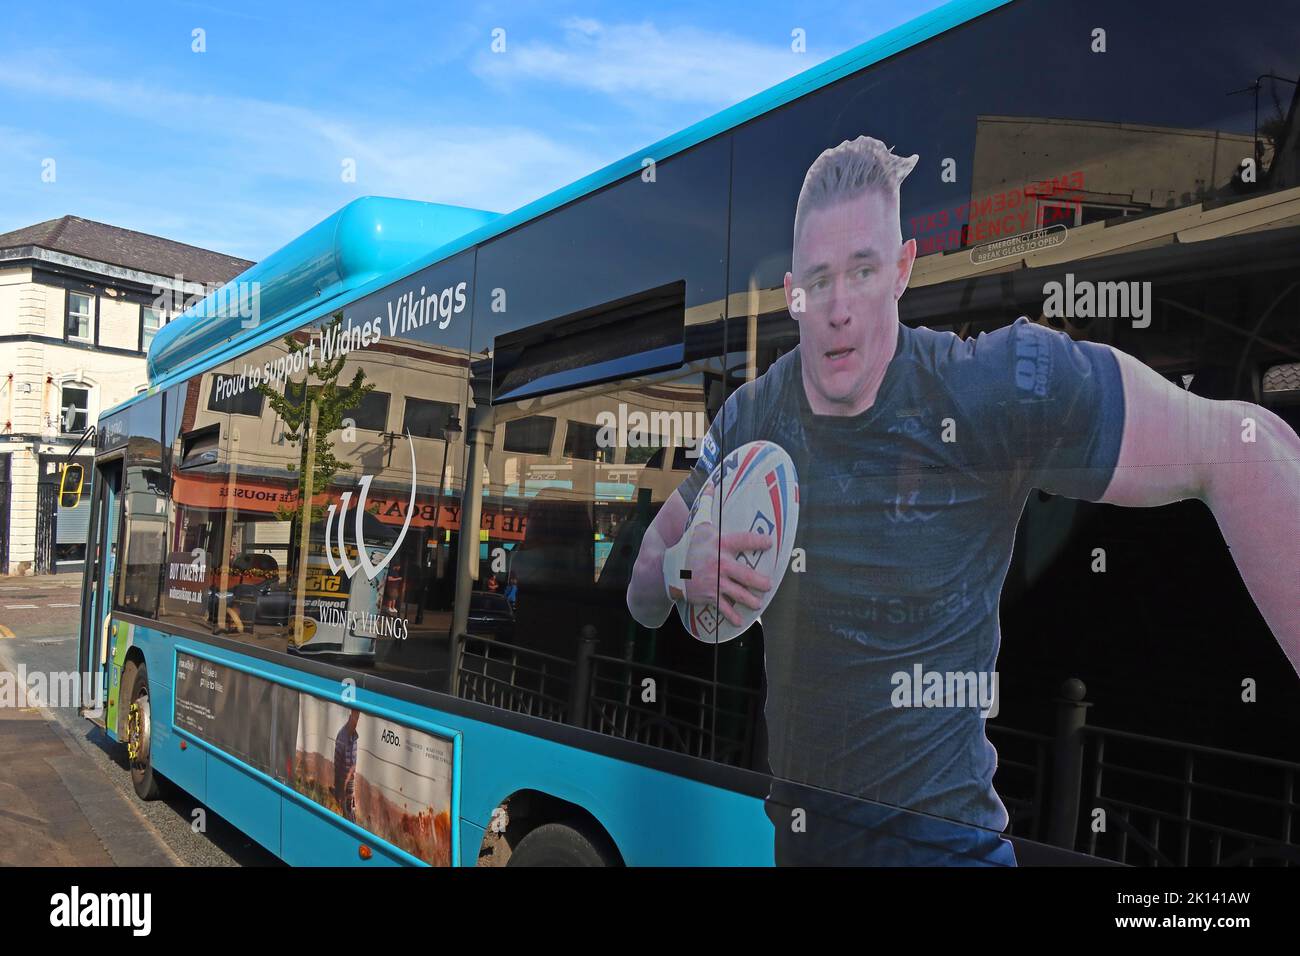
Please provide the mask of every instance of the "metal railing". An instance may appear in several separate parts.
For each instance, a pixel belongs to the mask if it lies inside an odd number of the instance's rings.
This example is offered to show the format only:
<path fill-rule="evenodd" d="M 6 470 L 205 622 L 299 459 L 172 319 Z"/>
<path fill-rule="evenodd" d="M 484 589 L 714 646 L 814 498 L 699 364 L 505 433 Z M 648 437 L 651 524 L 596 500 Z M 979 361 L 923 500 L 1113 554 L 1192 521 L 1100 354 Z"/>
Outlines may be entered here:
<path fill-rule="evenodd" d="M 652 746 L 734 765 L 750 763 L 761 702 L 757 691 L 735 685 L 720 683 L 660 667 L 596 654 L 597 638 L 594 627 L 584 627 L 574 660 L 513 645 L 485 635 L 461 635 L 456 687 L 460 697 L 518 712 L 567 723 Z"/>
<path fill-rule="evenodd" d="M 757 693 L 744 687 L 705 680 L 663 668 L 593 654 L 585 726 L 603 733 L 733 765 L 748 765 L 752 755 L 753 731 L 757 723 L 759 702 Z"/>
<path fill-rule="evenodd" d="M 1300 764 L 1092 726 L 1086 729 L 1085 764 L 1088 769 L 1087 799 L 1080 821 L 1086 833 L 1086 852 L 1122 862 L 1156 866 L 1300 865 L 1300 848 L 1295 841 L 1297 812 L 1296 782 Z M 1251 781 L 1248 789 L 1240 781 Z"/>
<path fill-rule="evenodd" d="M 1046 796 L 1052 740 L 1050 735 L 986 723 L 987 735 L 998 751 L 998 763 L 995 779 L 995 787 L 1008 811 L 1010 820 L 1007 831 L 1013 835 L 1040 841 L 1046 837 Z"/>
<path fill-rule="evenodd" d="M 987 724 L 988 735 L 1000 752 L 996 786 L 1011 817 L 1008 832 L 1123 863 L 1158 866 L 1300 865 L 1297 819 L 1300 809 L 1296 788 L 1300 763 L 1101 727 L 1088 725 L 1084 683 L 1073 679 L 1062 686 L 1053 736 Z"/>
<path fill-rule="evenodd" d="M 458 659 L 456 690 L 459 697 L 511 711 L 568 723 L 574 684 L 573 662 L 564 658 L 502 642 L 488 636 L 461 635 Z"/>
<path fill-rule="evenodd" d="M 1053 735 L 988 723 L 987 732 L 999 753 L 995 785 L 1010 815 L 1008 833 L 1123 863 L 1161 866 L 1300 865 L 1298 763 L 1088 725 L 1084 684 L 1074 679 L 1062 685 Z M 737 766 L 753 766 L 762 699 L 755 689 L 719 683 L 657 666 L 597 654 L 596 630 L 585 626 L 573 660 L 512 645 L 487 636 L 462 635 L 457 691 L 464 698 L 677 752 Z"/>

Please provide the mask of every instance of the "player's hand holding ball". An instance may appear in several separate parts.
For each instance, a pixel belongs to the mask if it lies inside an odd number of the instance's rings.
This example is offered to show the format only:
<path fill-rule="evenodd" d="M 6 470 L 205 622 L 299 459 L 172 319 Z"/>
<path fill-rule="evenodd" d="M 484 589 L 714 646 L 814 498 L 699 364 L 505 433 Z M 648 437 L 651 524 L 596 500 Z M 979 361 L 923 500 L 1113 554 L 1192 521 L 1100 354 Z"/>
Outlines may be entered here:
<path fill-rule="evenodd" d="M 722 460 L 698 495 L 680 540 L 664 553 L 664 583 L 684 625 L 697 639 L 710 643 L 726 642 L 744 632 L 757 619 L 774 594 L 789 563 L 798 514 L 798 488 L 793 463 L 783 449 L 767 441 L 749 442 Z"/>

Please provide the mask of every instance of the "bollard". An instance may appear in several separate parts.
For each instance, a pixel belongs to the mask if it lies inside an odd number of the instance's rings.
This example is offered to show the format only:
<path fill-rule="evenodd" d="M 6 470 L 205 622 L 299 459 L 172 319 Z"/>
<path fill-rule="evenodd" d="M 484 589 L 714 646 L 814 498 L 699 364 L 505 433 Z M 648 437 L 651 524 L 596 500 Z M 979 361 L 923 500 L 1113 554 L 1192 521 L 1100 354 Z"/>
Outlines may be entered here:
<path fill-rule="evenodd" d="M 598 642 L 596 628 L 588 623 L 582 627 L 575 663 L 573 680 L 571 685 L 569 704 L 569 723 L 584 728 L 587 723 L 587 704 L 589 697 L 591 674 L 591 657 L 595 653 Z"/>
<path fill-rule="evenodd" d="M 1086 687 L 1082 681 L 1072 678 L 1062 684 L 1057 713 L 1056 733 L 1053 745 L 1051 804 L 1047 837 L 1049 843 L 1074 851 L 1081 795 L 1084 733 L 1086 721 L 1086 709 L 1092 705 L 1085 701 Z"/>

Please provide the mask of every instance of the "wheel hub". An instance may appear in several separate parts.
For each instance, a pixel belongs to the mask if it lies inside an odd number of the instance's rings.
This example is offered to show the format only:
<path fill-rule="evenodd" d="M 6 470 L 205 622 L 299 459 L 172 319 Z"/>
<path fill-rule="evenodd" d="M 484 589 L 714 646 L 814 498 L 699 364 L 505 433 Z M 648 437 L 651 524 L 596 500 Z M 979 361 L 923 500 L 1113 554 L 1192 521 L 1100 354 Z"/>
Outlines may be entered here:
<path fill-rule="evenodd" d="M 138 697 L 130 706 L 127 717 L 127 746 L 128 756 L 133 765 L 143 765 L 148 763 L 151 732 L 151 719 L 148 693 Z"/>

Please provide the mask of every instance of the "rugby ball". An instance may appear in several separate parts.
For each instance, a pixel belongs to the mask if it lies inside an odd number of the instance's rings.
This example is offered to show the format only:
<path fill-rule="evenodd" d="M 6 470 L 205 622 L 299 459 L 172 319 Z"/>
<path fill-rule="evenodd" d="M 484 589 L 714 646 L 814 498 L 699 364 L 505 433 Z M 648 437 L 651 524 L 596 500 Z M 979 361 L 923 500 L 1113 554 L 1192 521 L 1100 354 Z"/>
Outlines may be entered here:
<path fill-rule="evenodd" d="M 722 458 L 699 493 L 689 515 L 685 535 L 704 521 L 713 523 L 722 538 L 737 532 L 754 532 L 773 538 L 773 547 L 728 555 L 771 579 L 773 587 L 762 595 L 759 608 L 736 605 L 742 624 L 734 626 L 713 603 L 689 603 L 683 598 L 676 602 L 679 617 L 692 636 L 705 643 L 722 643 L 741 635 L 758 619 L 776 592 L 789 564 L 798 521 L 799 491 L 795 465 L 786 451 L 776 443 L 760 440 L 744 444 Z"/>

